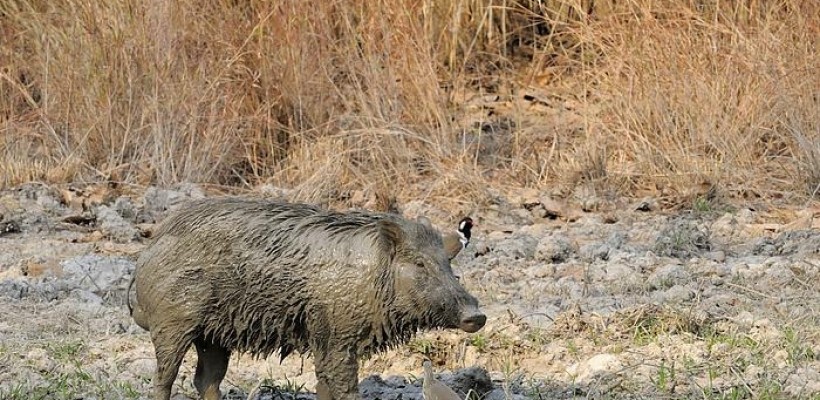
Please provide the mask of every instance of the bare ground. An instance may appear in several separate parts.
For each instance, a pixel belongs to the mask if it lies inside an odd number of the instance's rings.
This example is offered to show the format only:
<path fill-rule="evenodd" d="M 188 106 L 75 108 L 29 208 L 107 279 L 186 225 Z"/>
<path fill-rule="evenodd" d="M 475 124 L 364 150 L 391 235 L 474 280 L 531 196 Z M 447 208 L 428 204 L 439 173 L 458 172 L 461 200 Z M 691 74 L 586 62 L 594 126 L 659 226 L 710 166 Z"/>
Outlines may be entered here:
<path fill-rule="evenodd" d="M 484 330 L 474 334 L 451 331 L 426 332 L 404 346 L 362 362 L 362 390 L 366 399 L 420 398 L 421 359 L 429 356 L 444 375 L 443 379 L 460 390 L 474 389 L 487 399 L 656 398 L 738 399 L 743 398 L 820 398 L 820 215 L 820 208 L 806 207 L 800 210 L 698 203 L 690 210 L 670 214 L 654 210 L 654 201 L 615 202 L 597 212 L 583 212 L 578 208 L 525 191 L 501 196 L 495 205 L 471 213 L 478 222 L 472 245 L 456 261 L 455 268 L 470 291 L 477 295 L 490 319 Z M 145 399 L 155 364 L 148 335 L 131 321 L 124 304 L 124 292 L 133 269 L 133 256 L 141 249 L 144 236 L 166 211 L 206 193 L 194 185 L 130 192 L 93 188 L 59 188 L 32 184 L 0 193 L 0 399 Z M 308 399 L 315 384 L 310 358 L 262 359 L 234 355 L 223 389 L 227 398 L 278 398 L 277 393 L 305 392 Z M 428 215 L 441 226 L 451 226 L 456 218 L 419 201 L 402 207 L 406 216 Z M 194 352 L 187 356 L 176 385 L 178 399 L 195 397 L 192 382 Z M 493 385 L 480 375 L 486 369 Z"/>

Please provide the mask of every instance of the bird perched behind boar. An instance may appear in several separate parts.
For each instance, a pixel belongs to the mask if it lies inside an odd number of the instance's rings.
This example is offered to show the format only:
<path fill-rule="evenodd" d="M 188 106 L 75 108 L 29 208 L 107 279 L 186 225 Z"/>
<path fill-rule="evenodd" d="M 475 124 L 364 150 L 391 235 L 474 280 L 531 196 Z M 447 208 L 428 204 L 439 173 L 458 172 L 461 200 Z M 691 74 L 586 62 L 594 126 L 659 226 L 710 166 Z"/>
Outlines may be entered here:
<path fill-rule="evenodd" d="M 460 285 L 449 264 L 460 248 L 448 254 L 443 243 L 447 240 L 458 240 L 458 236 L 443 238 L 427 221 L 411 222 L 397 215 L 359 212 L 338 213 L 303 204 L 234 198 L 197 200 L 162 222 L 147 248 L 140 254 L 134 279 L 136 298 L 131 314 L 138 325 L 150 331 L 158 365 L 154 380 L 155 400 L 169 400 L 173 383 L 186 350 L 193 344 L 198 356 L 194 384 L 204 400 L 220 399 L 219 385 L 225 375 L 231 352 L 245 352 L 262 356 L 278 351 L 283 358 L 293 352 L 311 352 L 315 360 L 318 400 L 358 399 L 358 360 L 409 340 L 419 329 L 456 328 L 472 333 L 482 328 L 487 318 L 479 310 L 477 300 Z"/>

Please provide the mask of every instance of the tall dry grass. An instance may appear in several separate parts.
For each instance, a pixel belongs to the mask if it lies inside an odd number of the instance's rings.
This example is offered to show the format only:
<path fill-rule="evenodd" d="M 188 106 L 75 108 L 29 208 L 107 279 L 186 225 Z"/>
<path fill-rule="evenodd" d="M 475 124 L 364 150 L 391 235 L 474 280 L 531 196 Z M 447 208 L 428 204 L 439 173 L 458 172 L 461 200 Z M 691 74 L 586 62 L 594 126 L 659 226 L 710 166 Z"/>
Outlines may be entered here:
<path fill-rule="evenodd" d="M 491 199 L 490 190 L 524 186 L 561 189 L 565 194 L 586 185 L 623 195 L 658 193 L 686 197 L 693 187 L 728 196 L 785 197 L 802 200 L 816 195 L 820 179 L 820 23 L 818 2 L 794 0 L 699 1 L 635 0 L 625 2 L 568 0 L 546 1 L 505 0 L 276 2 L 248 0 L 174 1 L 7 0 L 0 6 L 0 187 L 28 181 L 108 181 L 143 185 L 190 181 L 242 186 L 266 182 L 296 188 L 300 198 L 325 201 L 355 188 L 388 193 L 404 198 L 432 198 L 457 206 Z M 496 96 L 486 105 L 479 100 L 487 93 Z"/>

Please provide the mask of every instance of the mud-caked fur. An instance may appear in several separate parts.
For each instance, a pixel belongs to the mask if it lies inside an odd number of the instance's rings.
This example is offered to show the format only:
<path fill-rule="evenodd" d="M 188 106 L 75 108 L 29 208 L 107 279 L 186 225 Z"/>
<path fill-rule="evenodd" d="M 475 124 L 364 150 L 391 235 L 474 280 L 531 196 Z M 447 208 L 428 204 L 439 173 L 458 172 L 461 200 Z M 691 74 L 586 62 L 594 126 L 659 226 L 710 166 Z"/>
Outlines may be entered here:
<path fill-rule="evenodd" d="M 156 400 L 167 400 L 184 354 L 193 342 L 198 352 L 198 362 L 194 382 L 203 399 L 219 399 L 219 385 L 224 376 L 231 352 L 237 351 L 266 356 L 278 351 L 283 358 L 295 351 L 314 355 L 319 400 L 358 399 L 358 359 L 404 342 L 421 328 L 459 328 L 471 332 L 481 328 L 486 318 L 479 312 L 477 301 L 459 283 L 450 269 L 449 259 L 455 255 L 445 253 L 441 235 L 428 224 L 409 221 L 393 214 L 331 212 L 309 205 L 236 198 L 217 198 L 195 201 L 163 222 L 138 261 L 134 281 L 136 300 L 131 313 L 138 325 L 150 331 L 157 358 L 157 371 L 154 381 Z"/>

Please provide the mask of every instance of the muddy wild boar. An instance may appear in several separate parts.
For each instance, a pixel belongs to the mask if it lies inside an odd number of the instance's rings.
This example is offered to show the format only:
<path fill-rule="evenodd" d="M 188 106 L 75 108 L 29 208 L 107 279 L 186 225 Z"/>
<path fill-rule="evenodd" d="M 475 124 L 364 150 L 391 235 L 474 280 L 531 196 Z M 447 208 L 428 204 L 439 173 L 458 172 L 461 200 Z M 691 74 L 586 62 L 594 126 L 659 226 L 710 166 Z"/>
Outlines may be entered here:
<path fill-rule="evenodd" d="M 155 400 L 168 400 L 185 351 L 193 344 L 198 355 L 194 384 L 204 400 L 220 399 L 219 386 L 227 370 L 230 354 L 239 351 L 265 357 L 278 351 L 282 359 L 294 351 L 314 356 L 318 399 L 358 399 L 358 360 L 409 340 L 419 329 L 456 328 L 472 333 L 482 328 L 487 318 L 479 310 L 477 300 L 465 290 L 451 271 L 450 262 L 460 248 L 447 255 L 444 241 L 460 239 L 457 235 L 443 237 L 424 219 L 409 221 L 397 215 L 359 212 L 339 213 L 307 205 L 254 199 L 218 198 L 196 201 L 164 220 L 139 258 L 133 282 L 136 300 L 128 305 L 136 323 L 150 332 L 158 363 L 153 383 Z"/>

